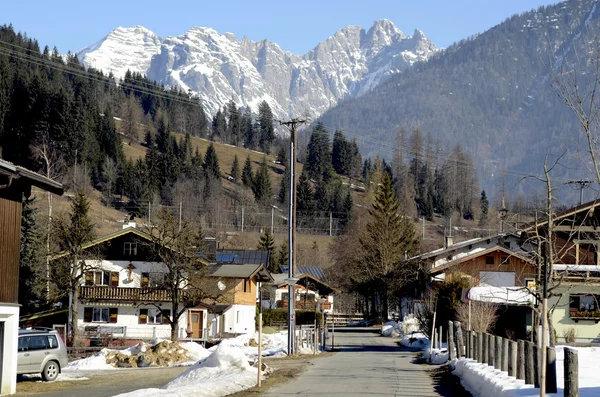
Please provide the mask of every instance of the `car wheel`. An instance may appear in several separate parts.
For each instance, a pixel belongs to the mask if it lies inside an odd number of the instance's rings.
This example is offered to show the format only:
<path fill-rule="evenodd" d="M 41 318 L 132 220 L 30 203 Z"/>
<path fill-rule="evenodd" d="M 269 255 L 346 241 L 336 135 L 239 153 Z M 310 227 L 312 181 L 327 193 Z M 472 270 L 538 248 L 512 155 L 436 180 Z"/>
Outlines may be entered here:
<path fill-rule="evenodd" d="M 54 361 L 50 361 L 45 364 L 42 374 L 42 376 L 43 380 L 48 381 L 54 381 L 58 377 L 60 370 L 59 364 Z"/>

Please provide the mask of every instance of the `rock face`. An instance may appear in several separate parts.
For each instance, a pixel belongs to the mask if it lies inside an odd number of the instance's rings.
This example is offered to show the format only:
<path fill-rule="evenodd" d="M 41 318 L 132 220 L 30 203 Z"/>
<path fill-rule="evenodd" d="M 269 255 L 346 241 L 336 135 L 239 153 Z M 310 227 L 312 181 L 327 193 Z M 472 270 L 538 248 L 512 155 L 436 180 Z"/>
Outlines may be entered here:
<path fill-rule="evenodd" d="M 84 65 L 112 73 L 118 78 L 123 77 L 127 69 L 145 74 L 150 78 L 168 86 L 176 86 L 199 95 L 209 112 L 213 113 L 233 98 L 236 103 L 256 110 L 259 103 L 265 99 L 278 117 L 310 115 L 317 116 L 338 103 L 340 99 L 364 94 L 391 75 L 399 72 L 416 62 L 426 60 L 438 49 L 421 31 L 416 30 L 412 36 L 406 36 L 389 20 L 379 20 L 367 31 L 357 26 L 349 26 L 340 30 L 306 54 L 299 55 L 284 51 L 276 44 L 266 40 L 254 42 L 246 38 L 239 40 L 231 33 L 220 34 L 211 28 L 195 27 L 177 37 L 161 38 L 144 27 L 118 28 L 94 45 L 77 54 Z"/>

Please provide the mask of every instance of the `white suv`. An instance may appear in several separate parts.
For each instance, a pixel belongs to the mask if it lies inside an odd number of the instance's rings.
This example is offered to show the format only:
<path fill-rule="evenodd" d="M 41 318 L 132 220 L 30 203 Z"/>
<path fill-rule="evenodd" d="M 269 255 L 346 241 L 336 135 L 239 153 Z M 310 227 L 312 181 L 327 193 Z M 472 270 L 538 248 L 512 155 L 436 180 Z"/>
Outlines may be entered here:
<path fill-rule="evenodd" d="M 61 371 L 68 363 L 67 349 L 56 331 L 50 330 L 32 330 L 19 330 L 18 346 L 17 375 L 28 374 L 40 374 L 45 381 L 54 381 L 58 376 Z"/>

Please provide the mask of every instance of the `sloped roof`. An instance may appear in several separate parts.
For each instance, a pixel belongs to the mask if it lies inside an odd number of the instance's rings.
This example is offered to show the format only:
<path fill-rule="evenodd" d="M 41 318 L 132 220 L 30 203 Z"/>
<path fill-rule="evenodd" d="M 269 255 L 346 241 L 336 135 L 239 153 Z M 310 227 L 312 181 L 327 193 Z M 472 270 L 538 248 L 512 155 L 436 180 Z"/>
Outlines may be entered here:
<path fill-rule="evenodd" d="M 472 254 L 464 256 L 433 268 L 430 270 L 430 274 L 434 275 L 439 273 L 451 267 L 478 257 L 482 256 L 498 251 L 503 252 L 510 256 L 516 257 L 528 263 L 532 264 L 534 263 L 532 259 L 524 255 L 517 253 L 499 245 L 486 249 L 474 251 Z"/>
<path fill-rule="evenodd" d="M 500 233 L 489 236 L 471 239 L 453 244 L 445 248 L 444 247 L 425 253 L 410 258 L 407 260 L 413 260 L 426 259 L 432 257 L 439 256 L 449 252 L 455 251 L 469 246 L 470 245 L 476 245 L 486 241 L 508 237 L 519 238 L 519 236 L 515 234 L 511 233 Z"/>
<path fill-rule="evenodd" d="M 216 255 L 217 261 L 222 262 L 229 262 L 241 264 L 261 264 L 268 267 L 269 258 L 270 254 L 269 251 L 253 250 L 231 249 L 218 249 Z"/>
<path fill-rule="evenodd" d="M 14 179 L 19 180 L 23 179 L 29 184 L 45 190 L 58 195 L 62 195 L 64 193 L 64 189 L 63 185 L 51 179 L 20 166 L 16 165 L 5 160 L 0 159 L 0 174 L 5 175 Z"/>
<path fill-rule="evenodd" d="M 589 211 L 594 209 L 600 205 L 600 198 L 568 209 L 561 212 L 557 213 L 552 217 L 553 221 L 557 221 L 569 216 L 586 211 Z M 521 229 L 525 232 L 529 232 L 533 231 L 537 227 L 545 226 L 548 222 L 548 218 L 546 217 L 537 220 L 526 225 Z"/>
<path fill-rule="evenodd" d="M 297 265 L 296 270 L 297 275 L 301 275 L 306 274 L 311 276 L 314 278 L 326 283 L 327 279 L 324 272 L 322 268 L 318 267 L 298 266 Z M 287 274 L 289 270 L 289 265 L 285 265 L 280 267 L 282 273 Z"/>
<path fill-rule="evenodd" d="M 260 264 L 215 264 L 210 274 L 211 277 L 234 278 L 240 278 L 247 279 L 255 277 L 253 276 L 258 276 L 260 282 L 273 282 L 273 278 L 264 265 Z"/>

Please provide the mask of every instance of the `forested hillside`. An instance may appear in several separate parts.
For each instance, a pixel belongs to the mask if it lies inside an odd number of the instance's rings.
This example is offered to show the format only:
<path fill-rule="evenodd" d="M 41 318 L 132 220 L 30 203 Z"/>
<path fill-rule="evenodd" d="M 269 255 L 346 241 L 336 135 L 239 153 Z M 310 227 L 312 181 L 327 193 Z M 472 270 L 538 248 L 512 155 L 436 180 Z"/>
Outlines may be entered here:
<path fill-rule="evenodd" d="M 428 61 L 393 77 L 364 96 L 344 102 L 323 115 L 320 120 L 331 129 L 339 128 L 352 137 L 356 137 L 363 153 L 372 154 L 378 153 L 388 159 L 392 159 L 394 151 L 403 151 L 409 158 L 411 149 L 406 146 L 393 148 L 394 138 L 401 125 L 411 129 L 418 126 L 424 134 L 439 140 L 445 156 L 457 142 L 461 144 L 465 152 L 471 154 L 484 187 L 494 189 L 497 198 L 504 174 L 513 193 L 522 189 L 522 184 L 512 187 L 525 173 L 541 174 L 545 154 L 559 152 L 568 144 L 572 150 L 567 156 L 575 157 L 574 143 L 577 139 L 578 125 L 570 112 L 552 89 L 553 75 L 561 65 L 574 63 L 574 48 L 578 48 L 586 37 L 593 35 L 600 22 L 600 13 L 594 0 L 571 0 L 552 6 L 542 7 L 535 11 L 513 16 L 502 23 L 477 36 L 458 42 Z M 568 173 L 573 177 L 586 177 L 582 164 L 578 161 Z"/>

